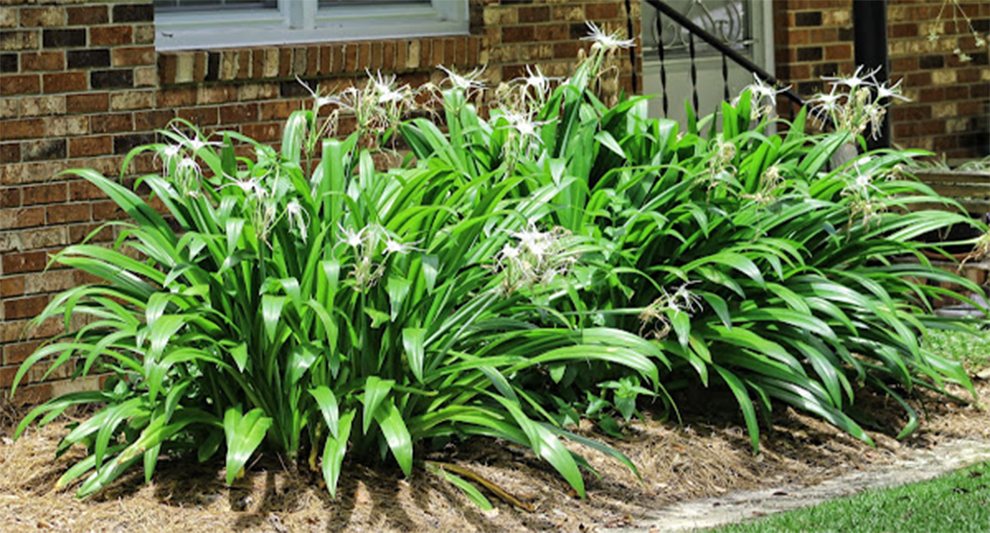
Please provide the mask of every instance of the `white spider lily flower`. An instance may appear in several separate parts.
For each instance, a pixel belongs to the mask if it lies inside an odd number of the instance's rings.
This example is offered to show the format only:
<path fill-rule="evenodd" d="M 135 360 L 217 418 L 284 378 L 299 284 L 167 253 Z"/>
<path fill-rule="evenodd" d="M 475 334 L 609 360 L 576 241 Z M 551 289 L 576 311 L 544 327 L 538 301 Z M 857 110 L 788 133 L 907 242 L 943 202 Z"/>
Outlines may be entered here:
<path fill-rule="evenodd" d="M 938 32 L 935 26 L 931 26 L 933 27 L 928 31 L 927 38 L 928 41 L 931 42 L 938 40 L 939 36 Z"/>
<path fill-rule="evenodd" d="M 172 129 L 176 135 L 182 139 L 182 143 L 188 146 L 194 153 L 207 146 L 222 146 L 222 143 L 218 142 L 208 142 L 201 139 L 198 134 L 197 134 L 190 138 L 181 132 L 178 128 L 173 125 Z"/>
<path fill-rule="evenodd" d="M 481 77 L 486 67 L 475 69 L 468 73 L 463 75 L 458 74 L 442 65 L 438 65 L 438 69 L 442 70 L 447 76 L 448 81 L 452 87 L 459 88 L 465 91 L 472 89 L 483 89 L 485 81 Z"/>
<path fill-rule="evenodd" d="M 403 243 L 397 240 L 387 237 L 384 250 L 386 255 L 397 254 L 405 254 L 411 251 L 423 251 L 412 246 L 413 243 Z"/>
<path fill-rule="evenodd" d="M 776 107 L 777 103 L 777 95 L 785 92 L 791 89 L 791 85 L 777 90 L 774 86 L 768 84 L 754 73 L 754 83 L 747 86 L 743 89 L 743 93 L 747 90 L 751 91 L 753 102 L 759 102 L 764 98 L 769 100 L 771 106 Z"/>
<path fill-rule="evenodd" d="M 502 293 L 507 295 L 524 286 L 534 287 L 538 285 L 548 285 L 560 276 L 566 276 L 577 261 L 577 255 L 569 251 L 567 238 L 571 234 L 562 228 L 557 228 L 544 232 L 538 231 L 533 224 L 529 224 L 524 230 L 508 233 L 519 242 L 515 245 L 507 243 L 495 257 L 496 263 L 494 270 L 505 274 L 501 289 Z"/>
<path fill-rule="evenodd" d="M 861 190 L 864 190 L 868 188 L 872 182 L 871 177 L 867 174 L 859 174 L 854 181 L 855 187 Z"/>
<path fill-rule="evenodd" d="M 386 76 L 379 71 L 374 75 L 369 71 L 366 72 L 378 96 L 378 103 L 385 103 L 402 102 L 407 98 L 409 86 L 405 85 L 399 87 L 395 87 L 396 75 Z"/>
<path fill-rule="evenodd" d="M 343 238 L 342 242 L 353 248 L 359 248 L 365 241 L 367 228 L 363 228 L 359 230 L 354 230 L 350 228 L 344 228 L 343 226 L 339 226 Z"/>
<path fill-rule="evenodd" d="M 177 165 L 177 171 L 191 171 L 197 174 L 201 174 L 201 168 L 197 162 L 193 159 L 187 157 L 180 160 Z"/>
<path fill-rule="evenodd" d="M 308 84 L 296 76 L 296 80 L 312 95 L 317 110 L 326 105 L 333 103 L 339 103 L 337 99 L 331 96 L 322 96 L 319 91 L 319 85 L 316 90 L 312 89 Z"/>
<path fill-rule="evenodd" d="M 181 145 L 167 145 L 158 150 L 158 156 L 162 158 L 163 163 L 166 167 L 171 164 L 172 161 L 179 157 L 182 147 Z"/>
<path fill-rule="evenodd" d="M 856 173 L 856 177 L 851 181 L 850 188 L 856 192 L 862 194 L 866 194 L 872 185 L 873 177 L 869 172 L 863 173 L 861 166 L 869 164 L 874 158 L 873 156 L 866 156 L 852 162 L 852 165 Z"/>
<path fill-rule="evenodd" d="M 910 101 L 910 99 L 902 95 L 900 87 L 903 80 L 899 80 L 891 86 L 887 80 L 877 86 L 877 99 L 885 99 L 883 98 L 898 99 L 904 101 Z"/>
<path fill-rule="evenodd" d="M 510 260 L 514 260 L 518 258 L 521 253 L 519 248 L 515 247 L 510 244 L 506 244 L 502 249 L 500 253 L 505 258 Z"/>
<path fill-rule="evenodd" d="M 295 228 L 299 231 L 302 241 L 306 243 L 308 235 L 308 214 L 297 200 L 293 200 L 286 205 L 286 213 L 291 227 Z"/>
<path fill-rule="evenodd" d="M 835 93 L 835 85 L 831 93 L 825 94 L 820 94 L 808 101 L 809 104 L 816 104 L 811 113 L 812 117 L 816 119 L 820 122 L 824 122 L 825 116 L 833 116 L 842 110 L 842 108 L 840 100 L 847 96 L 841 93 Z"/>
<path fill-rule="evenodd" d="M 986 41 L 982 36 L 977 33 L 974 32 L 973 34 L 975 41 L 974 43 L 976 47 L 982 47 L 986 46 Z"/>
<path fill-rule="evenodd" d="M 964 62 L 964 63 L 972 61 L 973 57 L 966 53 L 961 51 L 960 47 L 956 47 L 952 53 L 956 55 L 960 62 Z"/>
<path fill-rule="evenodd" d="M 560 78 L 553 78 L 545 76 L 540 69 L 539 66 L 534 67 L 528 66 L 526 67 L 527 77 L 517 79 L 528 88 L 533 88 L 540 95 L 545 94 L 549 88 L 550 82 Z"/>
<path fill-rule="evenodd" d="M 620 49 L 627 49 L 635 46 L 633 39 L 622 40 L 618 38 L 619 32 L 607 33 L 591 22 L 586 22 L 590 34 L 580 39 L 593 42 L 592 48 L 595 49 L 599 48 L 603 49 L 607 52 Z"/>
<path fill-rule="evenodd" d="M 238 179 L 230 176 L 224 173 L 223 177 L 232 181 L 231 182 L 221 186 L 220 189 L 232 186 L 239 188 L 244 193 L 246 197 L 251 198 L 265 199 L 268 195 L 268 191 L 260 184 L 260 178 L 248 178 Z"/>
<path fill-rule="evenodd" d="M 544 233 L 539 231 L 532 224 L 524 230 L 519 232 L 508 232 L 511 236 L 519 240 L 521 248 L 526 248 L 531 250 L 538 246 L 537 243 L 546 237 Z"/>
<path fill-rule="evenodd" d="M 535 139 L 537 142 L 542 143 L 538 128 L 550 122 L 546 121 L 533 121 L 531 117 L 523 113 L 507 113 L 503 116 L 512 128 L 519 133 L 520 137 L 524 139 L 528 137 Z"/>
<path fill-rule="evenodd" d="M 861 86 L 876 86 L 875 80 L 871 82 L 875 75 L 883 67 L 878 67 L 872 71 L 864 72 L 861 76 L 860 73 L 866 68 L 862 65 L 856 67 L 856 69 L 852 75 L 846 78 L 838 77 L 831 77 L 823 76 L 822 79 L 836 85 L 844 85 L 854 90 Z"/>

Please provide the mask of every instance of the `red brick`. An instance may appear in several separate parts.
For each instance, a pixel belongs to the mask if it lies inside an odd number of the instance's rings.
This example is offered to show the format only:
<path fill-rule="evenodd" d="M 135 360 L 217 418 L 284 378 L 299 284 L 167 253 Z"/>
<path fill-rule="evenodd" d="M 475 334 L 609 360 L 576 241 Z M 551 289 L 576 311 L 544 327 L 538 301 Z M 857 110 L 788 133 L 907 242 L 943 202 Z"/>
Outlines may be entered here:
<path fill-rule="evenodd" d="M 259 115 L 261 120 L 284 120 L 293 112 L 302 108 L 304 106 L 297 100 L 282 100 L 284 101 L 267 102 L 260 106 L 260 111 Z"/>
<path fill-rule="evenodd" d="M 358 63 L 357 69 L 360 71 L 370 68 L 371 60 L 371 50 L 372 44 L 368 42 L 359 42 Z"/>
<path fill-rule="evenodd" d="M 0 140 L 36 138 L 43 136 L 43 120 L 39 118 L 33 118 L 31 119 L 13 120 L 5 121 L 0 129 Z"/>
<path fill-rule="evenodd" d="M 981 77 L 981 68 L 966 68 L 964 69 L 957 69 L 956 74 L 958 83 L 971 83 L 980 81 Z"/>
<path fill-rule="evenodd" d="M 786 44 L 791 45 L 806 45 L 811 43 L 811 30 L 791 30 L 786 32 L 784 36 Z"/>
<path fill-rule="evenodd" d="M 89 28 L 89 40 L 91 46 L 102 46 L 131 44 L 133 41 L 133 31 L 131 26 L 100 26 Z"/>
<path fill-rule="evenodd" d="M 237 100 L 237 87 L 229 85 L 221 85 L 223 86 L 201 87 L 197 89 L 196 98 L 196 103 L 201 105 L 206 104 L 229 103 Z"/>
<path fill-rule="evenodd" d="M 0 208 L 6 209 L 20 207 L 21 205 L 21 189 L 14 187 L 0 187 Z M 3 159 L 0 159 L 3 162 L 9 162 Z M 0 154 L 2 154 L 4 150 L 0 150 Z"/>
<path fill-rule="evenodd" d="M 238 104 L 223 106 L 219 107 L 220 117 L 220 124 L 231 125 L 249 122 L 254 122 L 258 120 L 258 104 Z"/>
<path fill-rule="evenodd" d="M 92 203 L 92 216 L 94 220 L 118 220 L 126 218 L 127 214 L 115 202 L 107 200 L 108 201 L 98 201 Z"/>
<path fill-rule="evenodd" d="M 44 208 L 38 207 L 22 207 L 18 209 L 6 209 L 0 213 L 0 230 L 5 230 L 27 228 L 45 225 L 45 212 Z"/>
<path fill-rule="evenodd" d="M 922 33 L 919 28 L 919 24 L 916 22 L 911 22 L 909 23 L 904 23 L 889 25 L 888 28 L 888 34 L 890 38 L 918 38 Z"/>
<path fill-rule="evenodd" d="M 113 146 L 112 137 L 108 135 L 100 135 L 102 136 L 79 137 L 74 137 L 69 139 L 69 157 L 81 157 L 97 155 L 105 155 L 113 153 Z"/>
<path fill-rule="evenodd" d="M 907 121 L 919 121 L 931 118 L 931 107 L 927 105 L 897 105 L 892 108 L 891 113 L 891 120 L 896 122 Z"/>
<path fill-rule="evenodd" d="M 382 68 L 383 70 L 388 71 L 395 69 L 396 65 L 395 60 L 396 44 L 393 40 L 388 42 L 384 43 L 383 51 Z M 329 47 L 325 50 L 330 51 Z"/>
<path fill-rule="evenodd" d="M 825 47 L 824 52 L 825 52 L 824 59 L 829 61 L 846 60 L 850 59 L 854 56 L 851 44 L 839 44 L 837 45 L 830 45 Z"/>
<path fill-rule="evenodd" d="M 818 28 L 810 31 L 810 43 L 818 45 L 823 44 L 837 42 L 838 40 L 838 30 L 834 28 Z"/>
<path fill-rule="evenodd" d="M 904 73 L 916 70 L 919 68 L 919 61 L 917 56 L 910 56 L 912 57 L 891 58 L 891 71 L 897 73 Z"/>
<path fill-rule="evenodd" d="M 456 66 L 463 67 L 468 66 L 468 48 L 470 47 L 470 43 L 469 39 L 461 37 L 454 40 L 454 56 L 453 61 Z"/>
<path fill-rule="evenodd" d="M 36 31 L 10 31 L 6 30 L 0 33 L 0 51 L 31 50 L 39 48 L 40 42 L 40 32 Z"/>
<path fill-rule="evenodd" d="M 120 114 L 105 114 L 95 115 L 91 117 L 91 129 L 93 133 L 121 133 L 133 131 L 133 122 L 131 113 L 124 113 Z"/>
<path fill-rule="evenodd" d="M 74 244 L 82 242 L 83 238 L 92 243 L 107 242 L 112 241 L 114 237 L 112 228 L 104 226 L 101 222 L 91 224 L 74 224 L 69 226 L 69 242 Z M 77 276 L 85 273 L 79 271 L 74 271 Z"/>
<path fill-rule="evenodd" d="M 15 253 L 4 253 L 2 259 L 3 271 L 5 276 L 17 273 L 31 272 L 35 272 L 43 270 L 47 262 L 47 253 L 42 251 L 31 251 L 33 252 Z M 7 319 L 12 318 L 8 316 Z"/>
<path fill-rule="evenodd" d="M 958 116 L 979 116 L 983 109 L 984 104 L 983 102 L 970 100 L 971 101 L 961 101 L 956 104 Z M 964 87 L 959 89 L 965 89 Z"/>
<path fill-rule="evenodd" d="M 195 87 L 188 87 L 176 89 L 163 89 L 158 92 L 157 100 L 159 107 L 166 108 L 175 108 L 175 107 L 192 105 L 196 103 L 197 91 Z"/>
<path fill-rule="evenodd" d="M 396 49 L 395 66 L 395 70 L 403 70 L 407 68 L 407 64 L 409 49 L 409 40 L 402 40 L 397 43 Z M 334 68 L 336 72 L 336 63 L 338 60 L 339 55 L 335 55 L 334 59 Z M 338 47 L 334 47 L 335 53 L 336 54 L 339 49 Z"/>
<path fill-rule="evenodd" d="M 76 6 L 67 8 L 67 21 L 69 26 L 81 25 L 86 26 L 100 24 L 104 24 L 109 22 L 109 6 L 101 5 L 93 6 Z"/>
<path fill-rule="evenodd" d="M 11 405 L 18 407 L 29 405 L 36 405 L 44 402 L 52 398 L 53 390 L 51 384 L 45 383 L 18 387 L 15 393 L 9 400 Z"/>
<path fill-rule="evenodd" d="M 118 67 L 148 65 L 155 65 L 155 52 L 154 47 L 134 47 L 116 48 L 112 49 L 112 63 L 114 67 Z"/>
<path fill-rule="evenodd" d="M 23 205 L 29 205 L 40 204 L 61 203 L 67 201 L 67 187 L 65 183 L 55 183 L 23 187 Z"/>
<path fill-rule="evenodd" d="M 945 88 L 945 101 L 962 100 L 968 99 L 969 94 L 969 88 L 963 85 L 952 85 Z"/>
<path fill-rule="evenodd" d="M 91 221 L 90 203 L 71 203 L 57 206 L 47 206 L 46 211 L 48 224 L 62 224 L 76 222 Z"/>
<path fill-rule="evenodd" d="M 36 71 L 46 71 L 61 70 L 65 68 L 65 54 L 61 51 L 44 51 L 46 52 L 21 53 L 21 72 Z"/>
<path fill-rule="evenodd" d="M 57 27 L 65 25 L 66 19 L 66 12 L 64 8 L 60 7 L 39 7 L 35 8 L 23 7 L 20 11 L 20 27 Z"/>
<path fill-rule="evenodd" d="M 8 75 L 0 76 L 0 96 L 5 96 L 27 94 L 37 94 L 41 91 L 40 76 L 35 74 L 29 75 Z"/>
<path fill-rule="evenodd" d="M 109 107 L 109 97 L 107 93 L 88 93 L 84 94 L 75 94 L 66 96 L 66 109 L 68 113 L 86 113 L 107 111 Z"/>
<path fill-rule="evenodd" d="M 519 23 L 537 23 L 548 22 L 551 20 L 550 15 L 550 6 L 522 6 L 517 9 L 517 18 Z M 611 17 L 600 17 L 590 15 L 591 11 L 599 11 L 595 7 L 590 5 L 585 8 L 588 10 L 588 20 L 592 20 L 602 18 L 613 18 Z"/>
<path fill-rule="evenodd" d="M 586 20 L 593 21 L 599 21 L 616 19 L 620 17 L 620 4 L 613 2 L 605 4 L 589 4 L 585 6 Z"/>
<path fill-rule="evenodd" d="M 187 120 L 197 126 L 215 125 L 219 123 L 219 114 L 217 105 L 216 106 L 201 107 L 186 109 L 180 109 L 177 116 L 182 119 Z"/>
<path fill-rule="evenodd" d="M 927 87 L 931 85 L 932 81 L 932 76 L 930 71 L 923 72 L 917 72 L 906 75 L 903 83 L 906 88 Z"/>
<path fill-rule="evenodd" d="M 319 74 L 320 60 L 320 47 L 316 46 L 309 46 L 307 50 L 306 73 L 309 76 L 314 76 Z M 242 54 L 240 59 L 241 59 L 240 73 L 244 75 L 247 71 L 246 54 Z M 239 78 L 247 76 L 241 75 Z M 379 66 L 374 68 L 380 68 L 380 61 Z M 380 42 L 378 46 L 380 50 Z"/>
<path fill-rule="evenodd" d="M 4 363 L 7 365 L 18 365 L 28 358 L 42 343 L 42 341 L 31 341 L 12 344 L 4 346 Z"/>
<path fill-rule="evenodd" d="M 89 200 L 106 197 L 105 196 L 98 187 L 87 181 L 81 180 L 70 182 L 69 189 L 70 201 L 77 202 L 75 201 Z"/>
<path fill-rule="evenodd" d="M 259 142 L 266 142 L 278 140 L 281 135 L 282 124 L 278 122 L 272 122 L 270 123 L 256 123 L 243 125 L 241 129 L 241 133 Z"/>
<path fill-rule="evenodd" d="M 4 304 L 5 320 L 11 320 L 25 318 L 32 318 L 41 313 L 48 301 L 48 296 L 33 296 L 31 297 L 5 300 Z"/>
<path fill-rule="evenodd" d="M 9 276 L 4 278 L 0 278 L 0 298 L 6 299 L 12 297 L 24 295 L 24 276 Z"/>
<path fill-rule="evenodd" d="M 45 93 L 76 92 L 80 92 L 88 90 L 88 78 L 85 72 L 62 72 L 58 73 L 46 74 L 43 77 L 43 85 Z"/>
<path fill-rule="evenodd" d="M 142 112 L 136 112 L 134 115 L 134 131 L 150 131 L 165 128 L 171 120 L 175 118 L 175 111 L 170 109 L 155 110 Z"/>
<path fill-rule="evenodd" d="M 354 43 L 342 45 L 335 50 L 335 61 L 334 72 L 341 73 L 345 72 L 349 73 L 353 72 L 357 69 L 358 51 L 358 46 Z"/>
<path fill-rule="evenodd" d="M 278 65 L 279 77 L 289 77 L 291 73 L 293 52 L 292 48 L 284 47 L 279 49 L 279 60 Z"/>

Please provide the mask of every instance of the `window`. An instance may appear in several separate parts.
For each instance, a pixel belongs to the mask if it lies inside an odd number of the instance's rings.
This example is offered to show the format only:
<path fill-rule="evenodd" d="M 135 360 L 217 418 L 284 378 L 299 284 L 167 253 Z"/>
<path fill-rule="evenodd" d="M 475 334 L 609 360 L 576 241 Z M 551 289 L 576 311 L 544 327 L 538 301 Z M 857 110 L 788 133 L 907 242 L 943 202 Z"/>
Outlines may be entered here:
<path fill-rule="evenodd" d="M 154 0 L 157 50 L 170 50 L 239 47 L 337 41 L 466 34 L 469 22 L 467 0 Z"/>

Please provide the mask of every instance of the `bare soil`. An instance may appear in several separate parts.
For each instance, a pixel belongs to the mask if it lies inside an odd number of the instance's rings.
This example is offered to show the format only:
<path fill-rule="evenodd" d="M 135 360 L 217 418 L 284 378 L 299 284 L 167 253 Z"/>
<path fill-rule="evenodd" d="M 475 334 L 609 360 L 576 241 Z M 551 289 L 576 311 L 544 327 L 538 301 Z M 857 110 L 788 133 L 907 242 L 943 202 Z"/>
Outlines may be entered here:
<path fill-rule="evenodd" d="M 456 464 L 478 473 L 535 509 L 530 513 L 488 494 L 496 509 L 484 513 L 447 482 L 419 467 L 408 480 L 389 466 L 346 465 L 335 502 L 310 471 L 284 466 L 276 458 L 264 457 L 251 466 L 246 477 L 227 487 L 220 462 L 201 465 L 184 457 L 162 460 L 151 483 L 145 485 L 139 468 L 94 497 L 79 501 L 71 490 L 55 491 L 54 482 L 84 452 L 74 449 L 55 460 L 54 451 L 59 438 L 66 433 L 65 422 L 30 431 L 13 443 L 10 419 L 0 425 L 0 531 L 129 532 L 196 532 L 435 531 L 586 531 L 633 526 L 657 508 L 682 501 L 720 495 L 727 492 L 788 484 L 812 485 L 848 472 L 890 464 L 909 453 L 955 439 L 990 439 L 990 412 L 978 405 L 960 403 L 932 394 L 918 394 L 914 406 L 928 414 L 917 433 L 902 442 L 892 438 L 905 421 L 895 401 L 864 392 L 856 404 L 879 425 L 871 434 L 877 447 L 869 446 L 820 421 L 779 405 L 775 407 L 772 431 L 764 428 L 759 455 L 754 454 L 732 398 L 705 394 L 680 397 L 683 420 L 680 424 L 650 417 L 630 424 L 625 439 L 607 438 L 583 426 L 580 430 L 624 452 L 638 466 L 642 481 L 622 465 L 602 454 L 574 446 L 600 474 L 586 474 L 587 498 L 579 499 L 550 467 L 525 450 L 500 441 L 480 439 L 435 453 L 428 459 Z M 990 382 L 977 381 L 981 399 L 990 398 Z"/>

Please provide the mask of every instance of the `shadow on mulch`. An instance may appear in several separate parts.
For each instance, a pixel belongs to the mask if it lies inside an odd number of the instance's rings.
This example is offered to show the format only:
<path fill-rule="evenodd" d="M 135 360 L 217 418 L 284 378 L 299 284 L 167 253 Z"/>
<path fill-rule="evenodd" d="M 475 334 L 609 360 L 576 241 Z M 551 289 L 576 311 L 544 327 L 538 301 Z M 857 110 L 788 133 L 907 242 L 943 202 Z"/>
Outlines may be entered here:
<path fill-rule="evenodd" d="M 183 458 L 162 459 L 150 484 L 145 485 L 143 472 L 137 468 L 94 497 L 79 502 L 70 491 L 54 491 L 54 483 L 83 452 L 75 449 L 54 460 L 56 442 L 66 431 L 64 423 L 31 430 L 16 443 L 11 443 L 11 416 L 0 429 L 0 531 L 180 531 L 184 533 L 238 531 L 250 532 L 345 531 L 579 531 L 628 525 L 649 509 L 674 502 L 781 483 L 815 483 L 848 470 L 892 462 L 906 448 L 931 447 L 944 440 L 967 437 L 990 438 L 990 413 L 977 407 L 957 404 L 933 394 L 919 393 L 913 405 L 929 415 L 915 435 L 901 442 L 893 438 L 906 421 L 895 401 L 864 391 L 857 399 L 857 405 L 882 425 L 882 432 L 871 431 L 877 447 L 869 446 L 820 421 L 775 404 L 772 428 L 762 428 L 761 453 L 755 456 L 732 397 L 707 392 L 680 396 L 682 424 L 658 421 L 659 414 L 646 409 L 646 420 L 631 423 L 625 439 L 606 438 L 585 425 L 579 431 L 613 445 L 636 464 L 643 480 L 609 457 L 571 444 L 599 474 L 586 473 L 587 499 L 579 499 L 550 467 L 526 450 L 501 441 L 479 439 L 431 454 L 428 458 L 470 468 L 537 509 L 528 514 L 492 497 L 496 510 L 484 513 L 447 482 L 420 468 L 407 480 L 390 464 L 374 467 L 346 463 L 335 501 L 318 484 L 317 474 L 282 464 L 277 458 L 264 457 L 230 488 L 225 485 L 221 460 L 202 464 Z M 980 382 L 981 397 L 990 397 L 990 383 Z"/>

